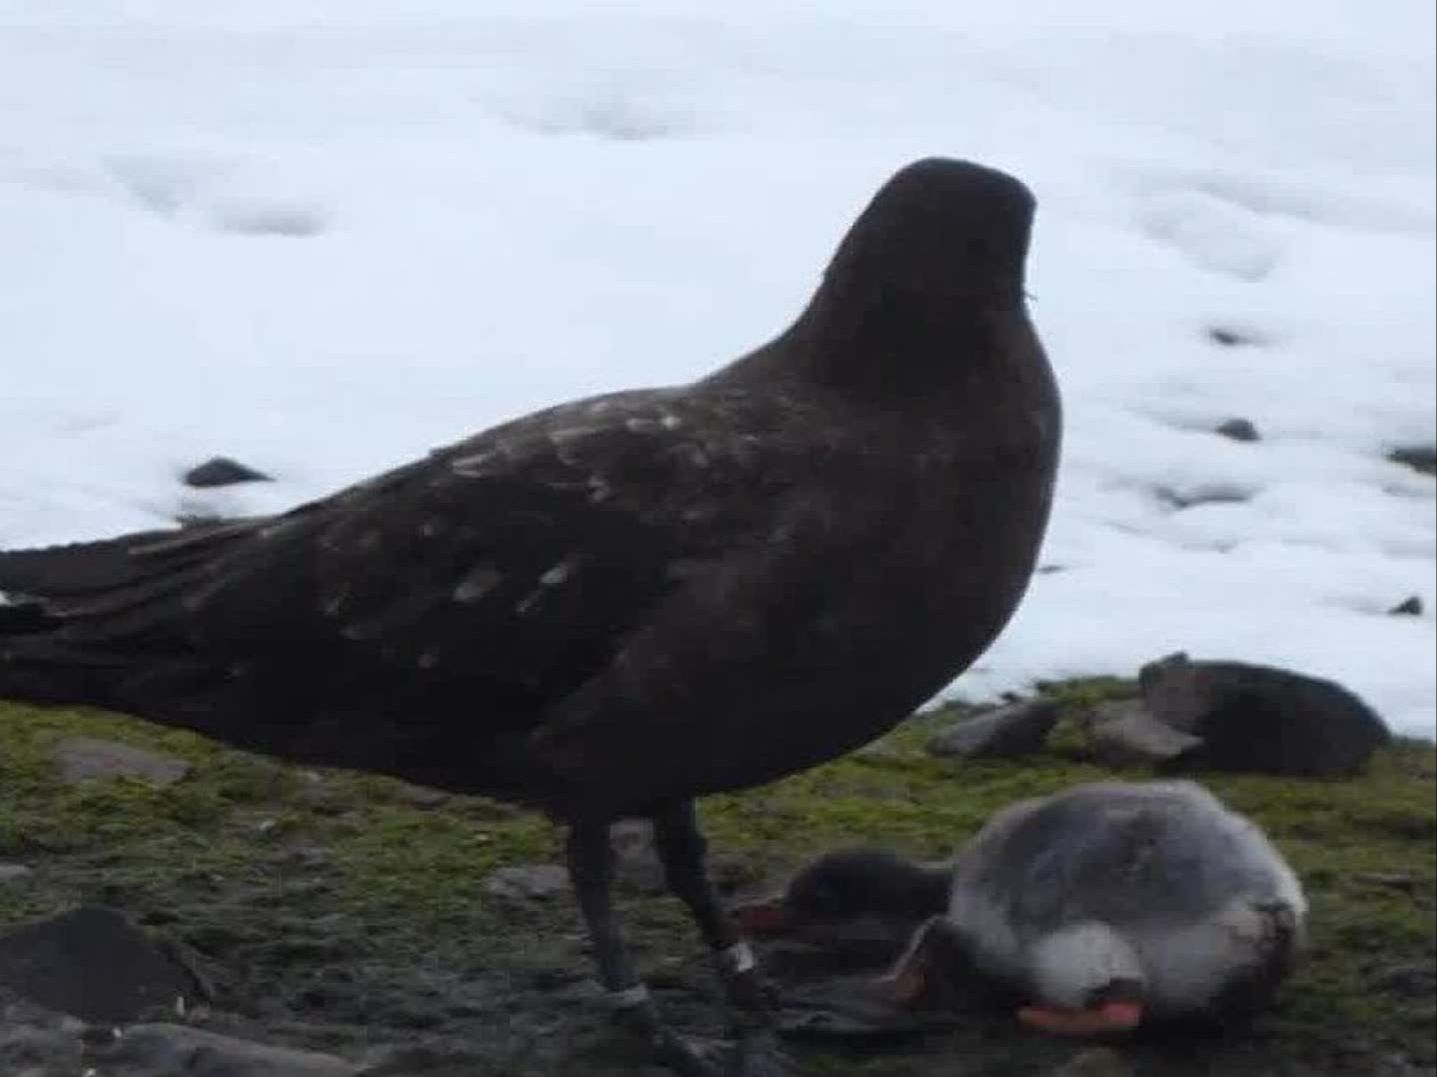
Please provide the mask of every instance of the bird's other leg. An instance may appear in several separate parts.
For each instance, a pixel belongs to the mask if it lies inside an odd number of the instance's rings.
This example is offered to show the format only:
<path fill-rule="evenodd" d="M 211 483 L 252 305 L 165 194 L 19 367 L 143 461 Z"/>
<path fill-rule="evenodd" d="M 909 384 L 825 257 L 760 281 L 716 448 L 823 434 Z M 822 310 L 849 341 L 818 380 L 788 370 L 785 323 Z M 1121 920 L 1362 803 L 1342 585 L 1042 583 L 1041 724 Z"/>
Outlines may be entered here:
<path fill-rule="evenodd" d="M 761 978 L 752 951 L 740 935 L 733 920 L 723 908 L 706 872 L 706 841 L 699 830 L 691 800 L 652 815 L 656 850 L 664 869 L 668 889 L 688 907 L 703 938 L 716 955 L 739 1036 L 738 1048 L 726 1072 L 747 1077 L 777 1077 L 791 1072 L 776 1044 L 776 1016 L 772 993 Z"/>
<path fill-rule="evenodd" d="M 771 1019 L 771 997 L 760 977 L 754 956 L 748 944 L 743 940 L 733 919 L 723 907 L 708 877 L 706 862 L 707 842 L 699 830 L 693 804 L 687 801 L 653 816 L 655 847 L 663 867 L 668 889 L 687 906 L 704 940 L 715 954 L 732 1002 L 750 1019 L 767 1024 Z"/>
<path fill-rule="evenodd" d="M 567 862 L 571 881 L 595 951 L 600 980 L 620 1024 L 645 1042 L 655 1061 L 686 1077 L 717 1077 L 719 1071 L 707 1062 L 660 1018 L 647 989 L 635 970 L 616 924 L 612 906 L 613 857 L 607 823 L 597 824 L 573 824 L 567 839 Z"/>

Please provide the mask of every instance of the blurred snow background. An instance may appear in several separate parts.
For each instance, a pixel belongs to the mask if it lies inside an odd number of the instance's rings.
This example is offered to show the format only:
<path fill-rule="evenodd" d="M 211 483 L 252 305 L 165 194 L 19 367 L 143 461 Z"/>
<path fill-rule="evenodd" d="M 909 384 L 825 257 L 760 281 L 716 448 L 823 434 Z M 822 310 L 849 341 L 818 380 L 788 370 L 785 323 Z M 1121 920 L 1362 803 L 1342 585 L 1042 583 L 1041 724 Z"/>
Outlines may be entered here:
<path fill-rule="evenodd" d="M 1043 571 L 1008 633 L 950 692 L 978 699 L 1046 677 L 1120 672 L 1167 651 L 1277 663 L 1347 682 L 1401 730 L 1431 736 L 1437 716 L 1434 621 L 1437 484 L 1387 454 L 1434 443 L 1434 181 L 1434 10 L 1430 0 L 1221 0 L 1182 8 L 1136 0 L 1024 0 L 1007 5 L 837 0 L 820 5 L 731 0 L 722 4 L 329 0 L 0 0 L 0 547 L 64 541 L 165 524 L 181 513 L 275 511 L 524 410 L 589 391 L 687 380 L 764 340 L 797 312 L 842 230 L 880 182 L 908 159 L 934 154 L 975 158 L 1021 175 L 1041 200 L 1029 291 L 1067 400 L 1066 459 Z M 234 456 L 279 481 L 201 493 L 179 483 L 184 469 L 218 452 Z M 1212 432 L 1233 417 L 1251 421 L 1262 440 L 1241 443 Z M 1385 613 L 1410 595 L 1421 596 L 1422 616 Z"/>

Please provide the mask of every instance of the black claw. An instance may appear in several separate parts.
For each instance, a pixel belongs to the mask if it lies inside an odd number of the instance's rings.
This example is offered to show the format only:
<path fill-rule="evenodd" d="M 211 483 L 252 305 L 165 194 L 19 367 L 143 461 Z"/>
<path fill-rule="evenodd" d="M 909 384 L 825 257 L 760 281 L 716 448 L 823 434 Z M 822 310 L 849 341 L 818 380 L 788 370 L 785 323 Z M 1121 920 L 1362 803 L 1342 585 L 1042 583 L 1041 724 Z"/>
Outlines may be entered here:
<path fill-rule="evenodd" d="M 725 1077 L 720 1069 L 704 1059 L 694 1047 L 672 1030 L 665 1030 L 664 1034 L 654 1041 L 653 1056 L 656 1062 L 672 1070 L 681 1077 Z"/>
<path fill-rule="evenodd" d="M 779 998 L 776 988 L 753 967 L 740 971 L 725 971 L 723 978 L 726 998 L 731 1009 L 731 1016 L 740 1032 L 745 1029 L 772 1029 L 776 1023 Z"/>
<path fill-rule="evenodd" d="M 617 1009 L 614 1020 L 624 1029 L 643 1042 L 654 1062 L 671 1070 L 682 1077 L 724 1077 L 722 1070 L 704 1058 L 696 1048 L 660 1019 L 656 1009 L 651 1002 Z"/>
<path fill-rule="evenodd" d="M 777 1038 L 779 997 L 776 988 L 752 966 L 741 970 L 728 970 L 723 977 L 730 1007 L 731 1031 L 737 1041 L 729 1054 L 723 1077 L 788 1077 L 795 1072 L 780 1047 Z"/>
<path fill-rule="evenodd" d="M 794 1071 L 787 1057 L 780 1048 L 775 1033 L 766 1029 L 758 1032 L 751 1032 L 741 1037 L 730 1053 L 723 1077 L 793 1077 Z"/>

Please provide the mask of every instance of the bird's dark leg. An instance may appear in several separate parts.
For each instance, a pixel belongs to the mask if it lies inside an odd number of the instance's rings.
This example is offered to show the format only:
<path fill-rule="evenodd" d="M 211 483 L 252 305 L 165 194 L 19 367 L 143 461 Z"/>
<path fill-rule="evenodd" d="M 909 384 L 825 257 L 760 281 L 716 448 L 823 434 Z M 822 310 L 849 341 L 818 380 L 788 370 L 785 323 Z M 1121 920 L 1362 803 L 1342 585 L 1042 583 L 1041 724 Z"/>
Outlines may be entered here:
<path fill-rule="evenodd" d="M 616 924 L 611 901 L 613 863 L 608 824 L 574 824 L 567 841 L 567 862 L 571 881 L 594 948 L 599 975 L 620 1024 L 643 1039 L 655 1060 L 685 1077 L 718 1077 L 717 1069 L 702 1059 L 679 1035 L 662 1022 L 646 988 L 634 968 Z"/>
<path fill-rule="evenodd" d="M 746 1074 L 779 1074 L 787 1071 L 774 1043 L 775 1012 L 772 994 L 760 976 L 753 954 L 715 893 L 706 870 L 706 841 L 699 831 L 692 802 L 686 802 L 652 816 L 656 850 L 663 865 L 668 888 L 687 905 L 705 941 L 716 954 L 740 1037 L 739 1056 L 731 1071 Z"/>
<path fill-rule="evenodd" d="M 693 804 L 688 801 L 652 816 L 655 846 L 665 872 L 666 882 L 671 892 L 688 906 L 705 941 L 716 951 L 727 951 L 741 942 L 737 927 L 720 903 L 708 879 L 706 864 L 707 842 L 699 830 Z"/>

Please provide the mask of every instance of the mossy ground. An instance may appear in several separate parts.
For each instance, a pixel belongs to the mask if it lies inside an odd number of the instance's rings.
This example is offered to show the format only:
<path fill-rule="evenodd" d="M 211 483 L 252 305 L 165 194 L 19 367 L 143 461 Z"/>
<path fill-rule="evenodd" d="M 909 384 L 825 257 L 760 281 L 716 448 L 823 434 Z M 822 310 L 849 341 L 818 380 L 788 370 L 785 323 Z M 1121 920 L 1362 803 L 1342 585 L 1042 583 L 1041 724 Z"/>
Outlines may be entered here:
<path fill-rule="evenodd" d="M 373 1044 L 405 1044 L 404 1073 L 521 1077 L 568 1074 L 609 1077 L 636 1072 L 626 1044 L 612 1033 L 589 988 L 586 946 L 577 913 L 566 899 L 515 903 L 487 895 L 482 880 L 498 865 L 558 861 L 560 835 L 542 818 L 485 800 L 452 797 L 437 804 L 394 781 L 352 774 L 307 772 L 226 750 L 194 736 L 96 712 L 0 705 L 0 860 L 33 867 L 29 880 L 0 886 L 0 926 L 90 900 L 117 906 L 183 944 L 213 984 L 214 1004 L 194 1017 L 218 1028 L 358 1056 Z M 1434 900 L 1437 754 L 1430 744 L 1400 741 L 1381 753 L 1364 776 L 1337 782 L 1226 775 L 1200 776 L 1223 798 L 1264 825 L 1304 880 L 1313 907 L 1311 952 L 1272 1008 L 1242 1028 L 1153 1035 L 1121 1048 L 1138 1074 L 1421 1074 L 1434 1065 L 1432 971 L 1437 958 Z M 862 753 L 766 788 L 706 801 L 701 810 L 723 883 L 732 889 L 772 879 L 823 850 L 862 842 L 929 859 L 949 855 L 995 809 L 1013 800 L 1113 774 L 1086 759 L 1078 736 L 1060 727 L 1049 752 L 1025 761 L 976 763 L 934 759 L 922 750 L 929 734 L 956 714 L 939 712 L 914 719 Z M 1076 1048 L 1022 1032 L 1004 1012 L 977 1010 L 946 1031 L 856 1054 L 822 1044 L 795 1044 L 793 1054 L 806 1073 L 917 1076 L 1046 1073 Z M 690 1032 L 717 1035 L 719 1014 L 711 971 L 682 912 L 665 897 L 627 892 L 620 897 L 624 926 L 663 1005 Z M 193 770 L 165 789 L 122 778 L 63 785 L 50 756 L 55 741 L 72 733 L 118 739 L 189 760 Z M 1131 689 L 1120 682 L 1093 681 L 1051 687 L 1071 709 Z"/>

